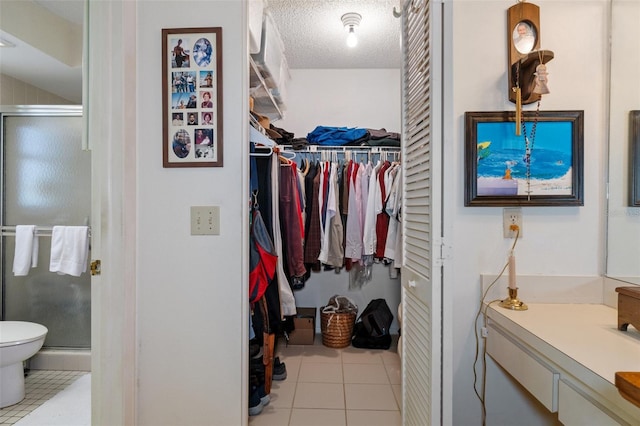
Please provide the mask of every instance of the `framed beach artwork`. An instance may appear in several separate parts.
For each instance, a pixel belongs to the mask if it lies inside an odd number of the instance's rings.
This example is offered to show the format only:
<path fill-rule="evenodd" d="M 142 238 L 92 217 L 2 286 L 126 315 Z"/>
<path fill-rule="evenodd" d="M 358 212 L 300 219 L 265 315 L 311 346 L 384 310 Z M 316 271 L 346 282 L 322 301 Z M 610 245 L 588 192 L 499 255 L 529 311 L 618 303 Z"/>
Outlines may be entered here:
<path fill-rule="evenodd" d="M 163 104 L 163 167 L 223 167 L 223 149 L 222 54 L 222 30 L 219 26 L 209 28 L 162 29 L 162 68 L 163 86 L 162 90 Z"/>
<path fill-rule="evenodd" d="M 516 133 L 515 111 L 496 112 L 465 112 L 465 206 L 583 206 L 583 131 L 584 111 L 527 111 L 522 113 L 522 121 Z"/>
<path fill-rule="evenodd" d="M 629 165 L 630 169 L 629 173 L 630 179 L 630 183 L 629 206 L 634 207 L 640 207 L 640 110 L 635 110 L 630 112 L 630 161 Z"/>

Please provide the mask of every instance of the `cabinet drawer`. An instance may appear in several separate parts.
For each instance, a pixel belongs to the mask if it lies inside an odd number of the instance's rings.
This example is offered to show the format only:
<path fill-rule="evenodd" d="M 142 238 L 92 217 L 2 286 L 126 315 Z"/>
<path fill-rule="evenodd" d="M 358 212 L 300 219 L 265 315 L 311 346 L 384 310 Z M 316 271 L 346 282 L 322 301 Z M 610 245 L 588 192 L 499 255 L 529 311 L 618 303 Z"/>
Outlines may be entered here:
<path fill-rule="evenodd" d="M 495 328 L 491 326 L 486 341 L 487 353 L 512 376 L 519 382 L 537 399 L 551 412 L 557 412 L 558 408 L 558 386 L 559 374 L 554 372 L 548 367 L 539 361 L 530 353 L 502 334 Z"/>
<path fill-rule="evenodd" d="M 627 423 L 620 423 L 615 420 L 606 413 L 561 380 L 559 384 L 559 408 L 558 419 L 566 426 L 578 426 L 591 425 L 604 426 L 625 424 Z"/>

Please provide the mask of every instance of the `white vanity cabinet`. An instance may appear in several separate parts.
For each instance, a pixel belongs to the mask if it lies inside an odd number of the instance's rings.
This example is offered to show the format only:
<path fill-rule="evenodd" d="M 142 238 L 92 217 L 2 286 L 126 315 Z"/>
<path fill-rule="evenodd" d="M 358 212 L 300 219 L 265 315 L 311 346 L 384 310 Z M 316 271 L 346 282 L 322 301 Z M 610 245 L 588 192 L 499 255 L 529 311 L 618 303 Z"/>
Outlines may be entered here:
<path fill-rule="evenodd" d="M 558 403 L 559 407 L 559 419 L 564 425 L 571 426 L 595 425 L 602 426 L 628 424 L 614 414 L 603 407 L 596 401 L 582 395 L 579 391 L 574 389 L 569 381 L 560 380 L 559 385 Z"/>
<path fill-rule="evenodd" d="M 490 331 L 487 340 L 487 353 L 519 382 L 551 412 L 558 412 L 558 388 L 559 374 L 551 367 L 543 362 L 530 351 L 522 346 L 501 330 L 494 326 L 490 326 Z"/>
<path fill-rule="evenodd" d="M 614 383 L 616 371 L 640 371 L 640 332 L 630 329 L 626 333 L 617 329 L 617 311 L 605 305 L 591 304 L 529 304 L 529 311 L 512 311 L 493 305 L 487 311 L 488 318 L 487 353 L 550 411 L 558 413 L 558 418 L 564 425 L 640 425 L 640 409 L 620 396 Z"/>

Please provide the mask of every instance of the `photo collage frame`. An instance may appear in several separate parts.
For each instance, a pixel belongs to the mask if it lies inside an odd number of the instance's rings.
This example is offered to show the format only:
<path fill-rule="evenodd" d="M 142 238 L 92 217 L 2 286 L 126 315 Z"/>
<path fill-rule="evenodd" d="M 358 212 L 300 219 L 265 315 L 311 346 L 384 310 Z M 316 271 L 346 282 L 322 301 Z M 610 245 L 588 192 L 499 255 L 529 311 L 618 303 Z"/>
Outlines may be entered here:
<path fill-rule="evenodd" d="M 221 28 L 162 29 L 163 61 L 163 167 L 219 167 L 223 166 L 222 147 L 222 72 Z"/>

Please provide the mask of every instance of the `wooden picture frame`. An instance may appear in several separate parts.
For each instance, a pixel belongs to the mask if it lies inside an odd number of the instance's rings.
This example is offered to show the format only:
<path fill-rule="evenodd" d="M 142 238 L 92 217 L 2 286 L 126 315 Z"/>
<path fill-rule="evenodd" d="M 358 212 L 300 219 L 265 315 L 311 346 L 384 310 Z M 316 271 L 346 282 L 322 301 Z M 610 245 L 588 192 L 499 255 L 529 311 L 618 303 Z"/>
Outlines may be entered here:
<path fill-rule="evenodd" d="M 630 150 L 629 175 L 630 179 L 629 206 L 634 207 L 640 207 L 640 110 L 634 110 L 630 112 Z"/>
<path fill-rule="evenodd" d="M 584 111 L 527 111 L 522 114 L 524 128 L 520 135 L 515 134 L 515 111 L 495 112 L 465 112 L 465 206 L 583 206 L 583 145 Z"/>
<path fill-rule="evenodd" d="M 222 70 L 222 27 L 212 27 L 210 28 L 192 28 L 162 29 L 163 131 L 163 167 L 223 167 L 223 121 Z"/>

